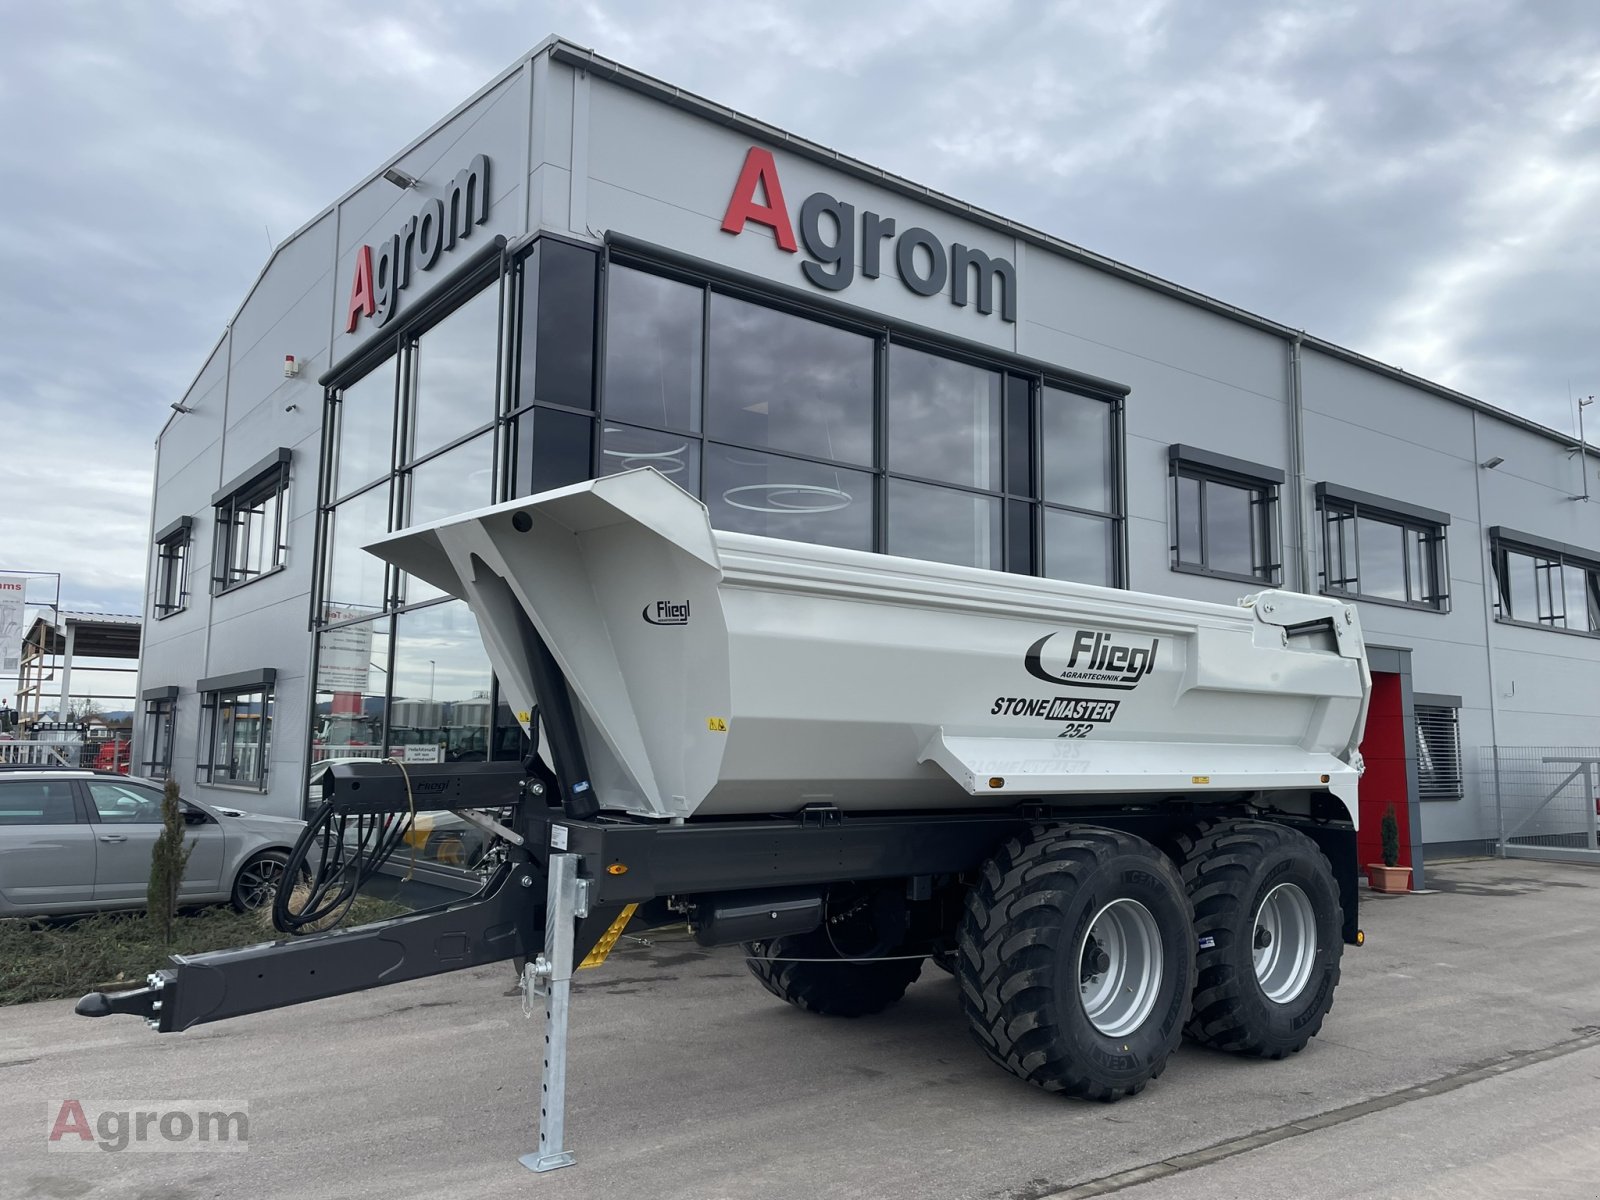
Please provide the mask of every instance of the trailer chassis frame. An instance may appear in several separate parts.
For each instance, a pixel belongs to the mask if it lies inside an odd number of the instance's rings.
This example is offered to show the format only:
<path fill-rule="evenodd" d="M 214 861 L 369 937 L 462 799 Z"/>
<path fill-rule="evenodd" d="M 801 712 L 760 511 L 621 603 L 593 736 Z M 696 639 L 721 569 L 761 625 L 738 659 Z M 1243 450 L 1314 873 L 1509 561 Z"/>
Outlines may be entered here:
<path fill-rule="evenodd" d="M 959 878 L 977 870 L 1004 840 L 1044 823 L 1099 825 L 1137 833 L 1160 845 L 1176 826 L 1214 816 L 1266 816 L 1310 835 L 1329 859 L 1340 893 L 1343 941 L 1359 945 L 1355 832 L 1348 822 L 1261 812 L 1243 798 L 1201 809 L 1054 806 L 1032 802 L 1011 809 L 939 813 L 846 815 L 828 805 L 764 819 L 715 819 L 668 824 L 605 816 L 582 818 L 557 809 L 526 805 L 514 817 L 521 838 L 475 896 L 440 908 L 379 923 L 201 955 L 175 956 L 139 990 L 85 996 L 76 1009 L 81 1015 L 138 1014 L 164 1032 L 522 956 L 525 1005 L 534 995 L 545 999 L 537 1151 L 520 1156 L 520 1163 L 540 1173 L 573 1164 L 574 1156 L 565 1146 L 565 1094 L 572 977 L 577 965 L 610 932 L 614 941 L 629 905 L 637 906 L 641 927 L 677 923 L 666 901 L 720 893 L 904 879 L 923 897 L 935 877 Z"/>

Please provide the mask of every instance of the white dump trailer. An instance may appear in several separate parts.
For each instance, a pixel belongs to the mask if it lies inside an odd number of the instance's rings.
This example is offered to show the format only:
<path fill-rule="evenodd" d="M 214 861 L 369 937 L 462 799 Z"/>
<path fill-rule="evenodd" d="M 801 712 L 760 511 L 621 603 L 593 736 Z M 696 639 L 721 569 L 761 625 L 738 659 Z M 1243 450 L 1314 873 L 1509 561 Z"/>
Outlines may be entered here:
<path fill-rule="evenodd" d="M 622 930 L 687 922 L 703 945 L 742 945 L 755 978 L 781 999 L 817 1013 L 857 1017 L 888 1009 L 931 961 L 953 974 L 974 1036 L 1000 1066 L 1048 1090 L 1113 1101 L 1158 1076 L 1183 1035 L 1240 1054 L 1277 1058 L 1304 1047 L 1330 1009 L 1344 943 L 1358 943 L 1355 848 L 1359 752 L 1370 681 L 1355 610 L 1338 600 L 1265 590 L 1231 607 L 715 531 L 699 502 L 649 468 L 553 491 L 387 537 L 372 552 L 470 604 L 505 699 L 536 747 L 519 763 L 337 764 L 325 775 L 325 799 L 304 840 L 313 896 L 297 913 L 279 902 L 279 928 L 293 929 L 339 904 L 382 859 L 413 811 L 459 811 L 499 839 L 481 890 L 471 901 L 377 925 L 175 961 L 138 992 L 85 998 L 84 1012 L 138 1011 L 166 1030 L 503 958 L 525 956 L 527 982 L 547 997 L 546 1116 L 535 1166 L 564 1165 L 560 1118 L 568 980 L 575 960 L 601 961 Z"/>
<path fill-rule="evenodd" d="M 1354 814 L 1359 740 L 1369 683 L 1354 608 L 1336 600 L 1270 591 L 1232 607 L 716 531 L 701 504 L 648 468 L 393 536 L 372 548 L 402 569 L 469 601 L 505 696 L 526 719 L 539 705 L 524 629 L 529 623 L 548 647 L 570 689 L 591 783 L 602 810 L 655 819 L 779 813 L 825 804 L 845 813 L 1006 807 L 1029 795 L 1079 799 L 1164 792 L 1193 797 L 1230 790 L 1327 789 Z"/>

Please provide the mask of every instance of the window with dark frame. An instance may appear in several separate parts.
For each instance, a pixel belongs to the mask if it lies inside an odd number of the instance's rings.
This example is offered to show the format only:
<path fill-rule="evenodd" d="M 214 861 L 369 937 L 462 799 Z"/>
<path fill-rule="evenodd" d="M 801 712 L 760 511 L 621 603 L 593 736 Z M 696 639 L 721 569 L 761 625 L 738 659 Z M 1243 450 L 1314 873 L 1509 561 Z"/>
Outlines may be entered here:
<path fill-rule="evenodd" d="M 603 262 L 594 249 L 543 236 L 501 276 L 497 267 L 460 284 L 364 355 L 357 372 L 326 395 L 327 468 L 320 482 L 317 569 L 312 619 L 322 660 L 332 635 L 354 647 L 364 626 L 393 632 L 374 641 L 371 701 L 445 694 L 445 659 L 431 654 L 408 666 L 412 634 L 448 600 L 357 549 L 382 533 L 440 515 L 649 464 L 712 506 L 717 526 L 1116 586 L 1123 585 L 1119 399 L 1080 391 L 1062 380 L 920 342 L 648 263 Z M 488 757 L 517 756 L 526 742 L 490 675 L 488 696 L 468 688 L 460 712 L 493 704 Z M 369 695 L 351 677 L 324 696 L 331 712 L 364 711 Z M 974 434 L 965 449 L 907 415 L 922 410 Z M 493 376 L 458 350 L 470 345 L 502 366 Z M 422 413 L 432 396 L 445 403 L 442 413 Z M 498 349 L 486 332 L 499 313 Z"/>
<path fill-rule="evenodd" d="M 144 703 L 144 734 L 141 748 L 143 752 L 141 759 L 142 773 L 151 778 L 164 779 L 170 774 L 172 763 L 177 701 L 174 688 L 173 694 L 147 698 Z"/>
<path fill-rule="evenodd" d="M 1176 571 L 1246 582 L 1278 583 L 1281 575 L 1278 498 L 1285 476 L 1281 469 L 1245 461 L 1176 443 L 1169 448 L 1169 464 L 1172 481 L 1172 515 L 1171 568 Z"/>
<path fill-rule="evenodd" d="M 191 518 L 184 517 L 157 535 L 153 606 L 157 620 L 186 609 L 188 596 L 186 567 L 191 536 Z"/>
<path fill-rule="evenodd" d="M 272 672 L 255 672 L 260 681 L 247 684 L 211 686 L 218 681 L 204 681 L 196 686 L 201 695 L 202 729 L 197 776 L 208 785 L 267 790 L 274 696 Z"/>
<path fill-rule="evenodd" d="M 1456 706 L 1419 703 L 1414 708 L 1417 740 L 1418 795 L 1420 800 L 1460 800 L 1463 795 L 1463 781 L 1458 710 Z"/>
<path fill-rule="evenodd" d="M 1491 553 L 1495 578 L 1495 614 L 1499 621 L 1600 636 L 1600 553 L 1495 526 L 1490 529 Z"/>
<path fill-rule="evenodd" d="M 659 273 L 648 266 L 613 262 L 608 269 L 599 475 L 651 465 L 706 502 L 716 528 L 1112 586 L 1123 584 L 1116 404 L 1044 377 L 819 313 L 790 311 L 759 295 L 730 294 L 721 283 Z"/>
<path fill-rule="evenodd" d="M 352 754 L 381 754 L 389 736 L 416 756 L 422 743 L 441 746 L 447 758 L 521 758 L 527 741 L 515 720 L 490 719 L 503 710 L 494 676 L 459 680 L 459 655 L 412 643 L 439 622 L 464 619 L 465 606 L 359 549 L 384 533 L 519 495 L 591 477 L 594 304 L 598 257 L 594 250 L 543 237 L 503 275 L 498 262 L 457 284 L 365 358 L 360 374 L 328 389 L 324 425 L 330 450 L 319 502 L 318 575 L 312 622 L 317 631 L 317 716 L 310 741 L 313 762 L 335 747 Z M 560 302 L 538 305 L 541 289 Z"/>
<path fill-rule="evenodd" d="M 1448 514 L 1324 483 L 1315 490 L 1322 519 L 1322 589 L 1325 593 L 1440 612 L 1449 611 L 1447 542 Z"/>
<path fill-rule="evenodd" d="M 281 448 L 263 468 L 251 472 L 249 478 L 215 497 L 216 531 L 212 583 L 214 593 L 226 592 L 278 570 L 284 565 L 287 548 L 288 513 L 289 451 Z"/>

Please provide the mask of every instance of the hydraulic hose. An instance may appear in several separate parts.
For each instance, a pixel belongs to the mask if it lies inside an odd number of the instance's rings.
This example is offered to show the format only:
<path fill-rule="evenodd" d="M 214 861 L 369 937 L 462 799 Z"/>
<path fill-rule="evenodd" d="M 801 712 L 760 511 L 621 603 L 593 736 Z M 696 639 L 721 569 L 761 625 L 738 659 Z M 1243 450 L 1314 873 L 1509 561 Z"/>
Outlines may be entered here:
<path fill-rule="evenodd" d="M 331 797 L 318 808 L 292 849 L 282 878 L 286 881 L 306 879 L 302 901 L 294 903 L 300 885 L 278 887 L 271 914 L 276 930 L 293 935 L 307 932 L 342 915 L 400 845 L 413 825 L 414 812 L 350 814 L 338 812 Z"/>

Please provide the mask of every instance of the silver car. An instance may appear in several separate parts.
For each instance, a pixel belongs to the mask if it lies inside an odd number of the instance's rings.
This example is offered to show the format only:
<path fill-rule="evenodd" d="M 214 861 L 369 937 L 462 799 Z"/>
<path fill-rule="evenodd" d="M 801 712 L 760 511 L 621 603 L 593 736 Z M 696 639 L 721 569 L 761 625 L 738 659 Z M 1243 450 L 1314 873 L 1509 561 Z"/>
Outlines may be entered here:
<path fill-rule="evenodd" d="M 63 915 L 145 907 L 153 846 L 161 830 L 162 784 L 145 779 L 81 770 L 39 768 L 0 770 L 0 917 Z M 193 845 L 180 888 L 180 903 L 188 906 L 228 901 L 241 912 L 268 904 L 304 822 L 182 799 L 187 844 Z"/>

